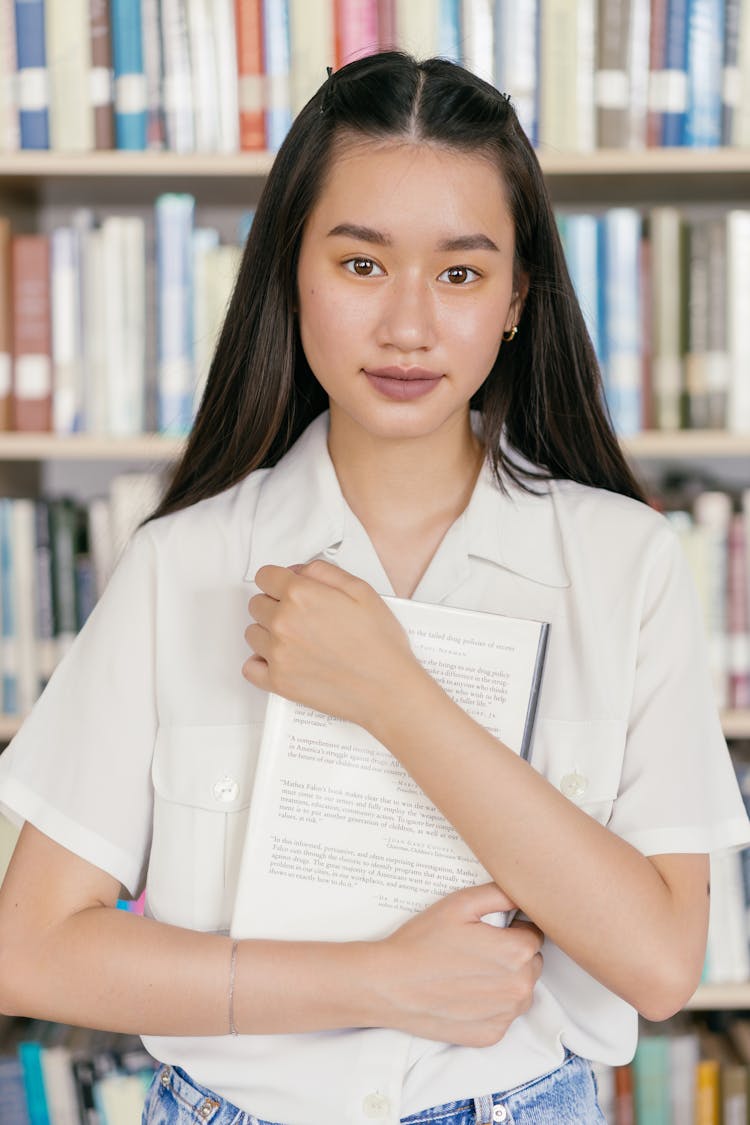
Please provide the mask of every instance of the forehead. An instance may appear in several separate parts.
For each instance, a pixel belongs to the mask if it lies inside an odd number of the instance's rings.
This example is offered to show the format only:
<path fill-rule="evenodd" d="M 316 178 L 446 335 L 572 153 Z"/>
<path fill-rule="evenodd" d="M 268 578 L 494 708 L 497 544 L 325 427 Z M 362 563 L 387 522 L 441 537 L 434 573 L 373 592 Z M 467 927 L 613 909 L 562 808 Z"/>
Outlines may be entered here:
<path fill-rule="evenodd" d="M 429 237 L 481 232 L 506 239 L 512 234 L 513 226 L 504 184 L 498 168 L 489 157 L 424 142 L 359 140 L 338 142 L 320 195 L 308 221 L 308 228 L 324 237 L 333 226 L 344 220 L 366 225 L 394 236 Z"/>

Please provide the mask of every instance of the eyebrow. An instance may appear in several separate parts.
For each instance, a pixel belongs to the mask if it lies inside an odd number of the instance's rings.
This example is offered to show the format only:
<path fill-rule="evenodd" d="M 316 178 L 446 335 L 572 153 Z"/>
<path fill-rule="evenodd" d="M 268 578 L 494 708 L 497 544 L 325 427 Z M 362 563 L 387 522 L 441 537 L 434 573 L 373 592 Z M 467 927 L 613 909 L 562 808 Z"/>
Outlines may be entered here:
<path fill-rule="evenodd" d="M 462 235 L 440 240 L 436 247 L 436 251 L 443 252 L 485 250 L 499 252 L 497 245 L 487 236 L 480 233 L 466 235 Z M 328 237 L 335 236 L 344 236 L 381 246 L 392 246 L 392 239 L 389 235 L 361 225 L 349 223 L 342 223 L 337 225 L 328 232 Z"/>

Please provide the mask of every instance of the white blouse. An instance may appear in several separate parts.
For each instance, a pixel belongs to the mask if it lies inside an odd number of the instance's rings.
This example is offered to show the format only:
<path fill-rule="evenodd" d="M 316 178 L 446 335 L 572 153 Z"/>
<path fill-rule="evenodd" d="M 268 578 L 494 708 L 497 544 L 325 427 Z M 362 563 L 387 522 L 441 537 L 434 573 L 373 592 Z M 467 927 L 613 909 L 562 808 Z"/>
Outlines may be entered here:
<path fill-rule="evenodd" d="M 267 696 L 240 675 L 248 651 L 243 636 L 254 576 L 262 564 L 290 565 L 323 556 L 366 580 L 382 595 L 394 593 L 369 538 L 343 498 L 326 446 L 328 415 L 315 421 L 274 469 L 257 471 L 220 495 L 145 526 L 132 539 L 98 605 L 11 746 L 0 757 L 0 807 L 18 823 L 26 819 L 59 843 L 115 876 L 134 897 L 146 886 L 146 914 L 164 922 L 205 931 L 227 932 Z M 750 843 L 750 831 L 715 707 L 697 603 L 680 546 L 666 519 L 639 502 L 569 482 L 553 482 L 532 496 L 512 486 L 505 497 L 485 469 L 467 508 L 447 533 L 413 596 L 418 600 L 550 621 L 550 636 L 531 764 L 565 792 L 567 774 L 581 775 L 568 797 L 644 854 L 706 852 Z M 461 1048 L 379 1028 L 272 1036 L 146 1037 L 143 1043 L 158 1059 L 184 1068 L 198 1081 L 256 1116 L 293 1125 L 388 1123 L 432 1105 L 507 1089 L 554 1068 L 566 1048 L 602 1063 L 621 1064 L 631 1058 L 636 1043 L 637 1013 L 548 941 L 532 1008 L 491 1048 Z"/>

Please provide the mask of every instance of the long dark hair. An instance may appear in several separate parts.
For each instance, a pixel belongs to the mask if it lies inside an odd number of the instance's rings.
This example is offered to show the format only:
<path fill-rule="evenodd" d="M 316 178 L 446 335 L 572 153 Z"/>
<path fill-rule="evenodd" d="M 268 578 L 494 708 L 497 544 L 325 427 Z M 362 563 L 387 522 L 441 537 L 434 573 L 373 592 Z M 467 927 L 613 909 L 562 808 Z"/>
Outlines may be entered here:
<path fill-rule="evenodd" d="M 330 76 L 297 117 L 277 155 L 262 192 L 194 426 L 154 518 L 179 510 L 224 490 L 257 468 L 273 466 L 314 418 L 327 408 L 327 397 L 310 370 L 300 343 L 294 314 L 298 257 L 304 225 L 321 193 L 339 139 L 356 138 L 423 140 L 493 159 L 504 184 L 515 228 L 517 276 L 526 275 L 529 284 L 517 337 L 501 349 L 490 373 L 471 403 L 483 416 L 483 441 L 500 485 L 508 478 L 525 487 L 535 476 L 565 478 L 642 499 L 643 494 L 620 450 L 604 407 L 600 371 L 570 279 L 542 171 L 508 98 L 461 66 L 436 58 L 420 62 L 401 52 L 387 51 L 354 61 Z M 513 448 L 537 469 L 531 473 L 513 460 Z"/>

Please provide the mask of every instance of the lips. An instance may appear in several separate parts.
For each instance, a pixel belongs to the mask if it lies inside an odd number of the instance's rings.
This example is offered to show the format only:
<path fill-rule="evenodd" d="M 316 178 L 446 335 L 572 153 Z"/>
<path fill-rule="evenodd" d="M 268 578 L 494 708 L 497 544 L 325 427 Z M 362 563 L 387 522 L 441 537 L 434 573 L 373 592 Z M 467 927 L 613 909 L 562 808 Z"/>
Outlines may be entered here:
<path fill-rule="evenodd" d="M 441 373 L 414 366 L 406 368 L 392 366 L 376 369 L 365 369 L 364 373 L 372 386 L 382 395 L 390 399 L 411 400 L 427 394 L 437 387 L 442 378 Z"/>

